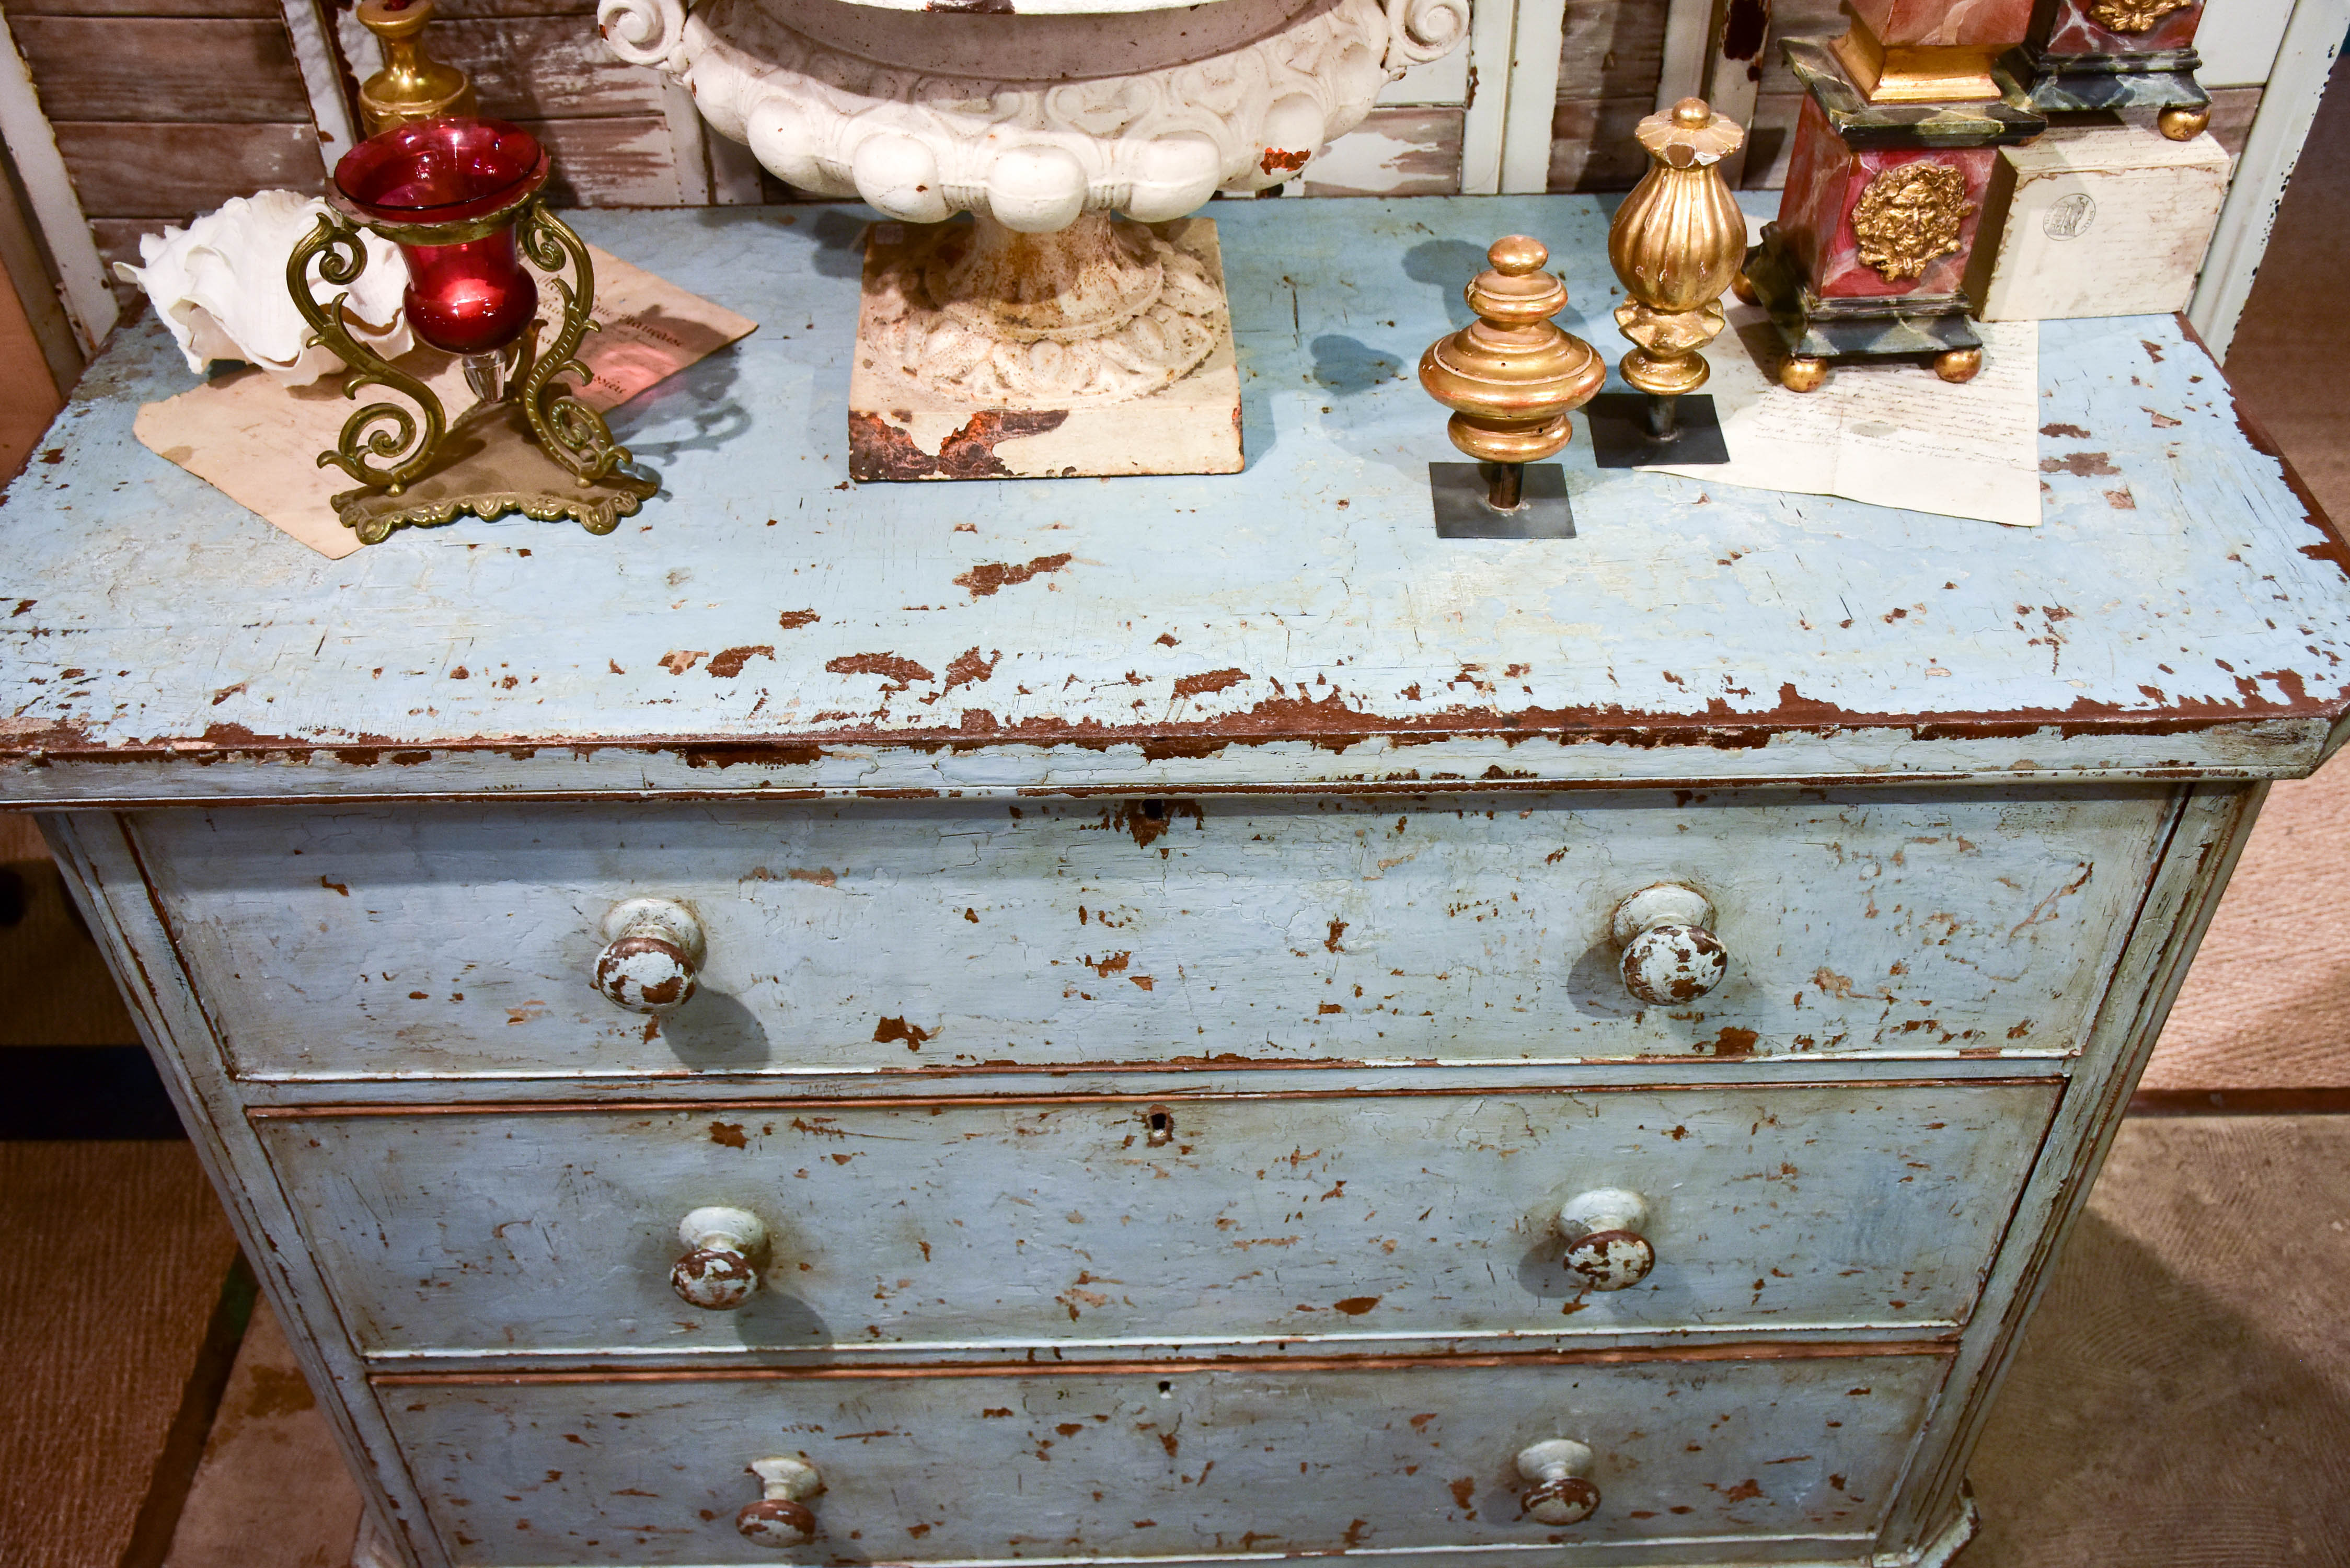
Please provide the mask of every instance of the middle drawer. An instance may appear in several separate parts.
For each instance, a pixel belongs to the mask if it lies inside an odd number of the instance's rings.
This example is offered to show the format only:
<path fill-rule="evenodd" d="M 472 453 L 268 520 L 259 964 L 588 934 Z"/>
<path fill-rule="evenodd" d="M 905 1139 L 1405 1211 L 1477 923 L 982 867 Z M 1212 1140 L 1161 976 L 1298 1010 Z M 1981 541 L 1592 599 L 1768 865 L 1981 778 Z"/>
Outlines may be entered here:
<path fill-rule="evenodd" d="M 494 1106 L 263 1113 L 260 1131 L 359 1350 L 395 1356 L 800 1351 L 865 1347 L 981 1350 L 1051 1344 L 1142 1345 L 1721 1330 L 1947 1326 L 1965 1321 L 2057 1101 L 2054 1083 L 1638 1090 L 804 1103 L 645 1109 Z M 764 1248 L 721 1236 L 705 1253 L 740 1253 L 755 1282 L 732 1311 L 689 1306 L 672 1282 L 685 1216 L 713 1205 L 748 1211 L 765 1231 Z M 1606 1253 L 1606 1290 L 1569 1266 L 1567 1211 L 1615 1238 L 1585 1239 L 1580 1262 Z"/>

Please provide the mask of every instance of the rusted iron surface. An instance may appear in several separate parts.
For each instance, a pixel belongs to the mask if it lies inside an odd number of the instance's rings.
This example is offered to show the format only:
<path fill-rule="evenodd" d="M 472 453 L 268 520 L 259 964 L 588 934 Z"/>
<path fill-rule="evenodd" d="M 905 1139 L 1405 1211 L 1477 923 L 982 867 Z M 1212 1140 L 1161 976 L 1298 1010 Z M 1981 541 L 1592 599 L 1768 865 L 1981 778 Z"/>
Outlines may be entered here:
<path fill-rule="evenodd" d="M 1607 1561 L 1862 1561 L 1945 1365 L 1938 1355 L 1487 1369 L 1430 1364 L 1399 1379 L 1387 1368 L 1143 1368 L 1122 1375 L 1051 1370 L 1008 1377 L 866 1377 L 796 1382 L 407 1384 L 390 1406 L 439 1532 L 458 1563 L 709 1563 L 774 1561 L 735 1534 L 734 1513 L 756 1491 L 743 1469 L 766 1455 L 795 1455 L 823 1472 L 811 1563 L 1066 1563 L 1099 1556 L 1191 1561 L 1430 1552 L 1544 1552 L 1589 1541 L 1656 1552 Z M 1589 1445 L 1600 1511 L 1583 1525 L 1554 1528 L 1526 1515 L 1517 1455 L 1530 1444 L 1561 1437 Z"/>
<path fill-rule="evenodd" d="M 854 319 L 856 222 L 840 211 L 587 213 L 589 236 L 768 324 L 629 408 L 624 436 L 661 466 L 672 493 L 632 531 L 600 540 L 509 522 L 395 540 L 335 564 L 315 559 L 130 439 L 135 406 L 180 384 L 165 339 L 151 324 L 120 336 L 0 515 L 0 635 L 10 649 L 0 721 L 0 802 L 270 794 L 1210 788 L 1953 774 L 2291 774 L 2323 754 L 2349 691 L 2342 547 L 2238 420 L 2216 368 L 2169 317 L 2045 324 L 2046 525 L 2027 532 L 1584 465 L 1568 449 L 1581 538 L 1532 545 L 1437 541 L 1427 524 L 1424 464 L 1445 442 L 1399 367 L 1448 323 L 1460 254 L 1512 227 L 1542 236 L 1583 300 L 1605 296 L 1604 212 L 1586 198 L 1328 202 L 1220 209 L 1250 407 L 1251 470 L 1242 476 L 938 485 L 861 493 L 842 477 L 838 374 Z"/>
<path fill-rule="evenodd" d="M 1963 1058 L 2073 1048 L 2152 868 L 2171 792 L 2145 785 L 2123 790 L 1762 792 L 1405 802 L 1322 800 L 738 805 L 649 815 L 631 806 L 536 805 L 151 813 L 136 820 L 146 867 L 243 1075 L 280 1078 L 841 1072 L 1135 1064 L 1547 1062 L 1637 1058 L 1721 1064 L 1759 1055 L 1888 1052 Z M 1711 899 L 1726 978 L 1687 1005 L 1650 1005 L 1627 992 L 1610 921 L 1626 895 L 1669 880 Z M 610 909 L 649 892 L 683 903 L 708 936 L 694 999 L 658 1020 L 614 1006 L 591 986 Z"/>

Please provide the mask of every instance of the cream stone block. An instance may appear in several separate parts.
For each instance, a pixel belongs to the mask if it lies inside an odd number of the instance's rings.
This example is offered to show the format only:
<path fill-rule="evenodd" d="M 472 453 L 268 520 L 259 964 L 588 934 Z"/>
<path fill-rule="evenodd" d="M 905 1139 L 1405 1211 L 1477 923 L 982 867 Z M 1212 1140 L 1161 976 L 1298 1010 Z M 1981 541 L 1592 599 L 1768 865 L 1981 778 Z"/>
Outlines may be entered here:
<path fill-rule="evenodd" d="M 2149 126 L 2054 129 L 2030 144 L 2002 149 L 1986 194 L 1983 233 L 1997 238 L 1977 244 L 1965 286 L 1983 320 L 2043 319 L 2176 312 L 2187 308 L 2229 182 L 2230 158 L 2207 132 L 2185 143 L 2168 140 Z"/>

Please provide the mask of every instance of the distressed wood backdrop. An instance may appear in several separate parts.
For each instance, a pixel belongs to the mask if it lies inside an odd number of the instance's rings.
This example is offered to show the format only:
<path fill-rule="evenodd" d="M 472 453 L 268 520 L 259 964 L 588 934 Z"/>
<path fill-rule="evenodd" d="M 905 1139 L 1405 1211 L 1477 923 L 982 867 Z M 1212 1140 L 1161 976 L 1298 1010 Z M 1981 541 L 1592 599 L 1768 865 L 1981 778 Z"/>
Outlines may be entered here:
<path fill-rule="evenodd" d="M 1292 194 L 1433 194 L 1496 190 L 1610 191 L 1629 188 L 1643 166 L 1631 133 L 1638 118 L 1684 91 L 1706 90 L 1730 111 L 1752 114 L 1752 135 L 1742 178 L 1752 189 L 1779 185 L 1800 90 L 1773 47 L 1776 36 L 1834 34 L 1844 25 L 1833 1 L 1766 0 L 1481 0 L 1472 46 L 1393 85 L 1363 127 L 1331 146 Z M 102 257 L 136 259 L 139 236 L 264 187 L 321 192 L 330 161 L 348 142 L 353 84 L 378 66 L 372 42 L 341 0 L 9 0 L 5 13 Z M 484 111 L 526 126 L 553 149 L 561 202 L 591 206 L 671 206 L 791 199 L 737 147 L 704 137 L 687 95 L 651 71 L 619 63 L 596 36 L 592 0 L 442 0 L 431 47 L 474 78 Z M 2211 0 L 2203 30 L 2216 136 L 2233 153 L 2242 150 L 2291 0 Z"/>

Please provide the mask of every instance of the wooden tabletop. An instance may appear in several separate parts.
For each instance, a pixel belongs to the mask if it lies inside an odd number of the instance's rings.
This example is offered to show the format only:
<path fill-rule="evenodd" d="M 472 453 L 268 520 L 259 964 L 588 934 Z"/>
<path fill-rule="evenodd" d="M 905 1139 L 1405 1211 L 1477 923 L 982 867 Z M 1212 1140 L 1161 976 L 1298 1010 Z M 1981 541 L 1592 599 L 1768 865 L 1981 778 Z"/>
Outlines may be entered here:
<path fill-rule="evenodd" d="M 151 316 L 118 332 L 0 511 L 0 805 L 439 795 L 1446 789 L 1778 780 L 2298 776 L 2326 754 L 2350 701 L 2350 553 L 2239 412 L 2210 356 L 2169 317 L 2043 325 L 2044 524 L 2031 530 L 1593 466 L 1584 434 L 1565 453 L 1578 537 L 1523 543 L 1439 540 L 1430 525 L 1426 462 L 1456 457 L 1412 371 L 1422 347 L 1458 323 L 1460 286 L 1503 233 L 1544 238 L 1575 301 L 1562 322 L 1616 358 L 1601 199 L 1536 197 L 1216 202 L 1243 379 L 1245 474 L 854 486 L 846 477 L 844 410 L 864 211 L 848 205 L 577 213 L 587 238 L 760 321 L 760 330 L 622 409 L 615 430 L 665 481 L 664 493 L 603 539 L 567 524 L 465 520 L 325 561 L 135 441 L 133 415 L 191 379 Z"/>

